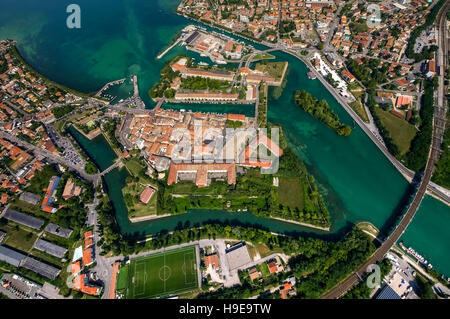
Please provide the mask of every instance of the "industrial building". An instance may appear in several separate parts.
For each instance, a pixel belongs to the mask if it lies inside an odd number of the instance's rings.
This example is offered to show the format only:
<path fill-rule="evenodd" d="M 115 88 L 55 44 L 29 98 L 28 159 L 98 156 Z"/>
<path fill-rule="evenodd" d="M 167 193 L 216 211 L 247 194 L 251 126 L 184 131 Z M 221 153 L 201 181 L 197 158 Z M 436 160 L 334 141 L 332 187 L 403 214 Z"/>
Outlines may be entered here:
<path fill-rule="evenodd" d="M 1 247 L 0 245 L 0 260 L 16 267 L 19 267 L 21 263 L 24 259 L 26 256 L 18 252 L 7 247 L 2 245 Z"/>
<path fill-rule="evenodd" d="M 55 224 L 51 223 L 49 223 L 45 228 L 44 230 L 49 233 L 63 238 L 69 238 L 71 235 L 73 231 L 69 229 L 63 228 Z"/>
<path fill-rule="evenodd" d="M 11 209 L 8 209 L 4 215 L 4 218 L 20 224 L 31 228 L 34 229 L 39 229 L 44 225 L 44 221 L 39 219 Z"/>
<path fill-rule="evenodd" d="M 33 247 L 38 250 L 42 251 L 58 258 L 63 258 L 67 251 L 67 249 L 54 244 L 45 240 L 41 239 L 37 239 Z"/>
<path fill-rule="evenodd" d="M 226 250 L 226 254 L 228 261 L 230 270 L 233 270 L 239 268 L 248 264 L 252 261 L 247 248 L 245 242 L 242 242 Z"/>

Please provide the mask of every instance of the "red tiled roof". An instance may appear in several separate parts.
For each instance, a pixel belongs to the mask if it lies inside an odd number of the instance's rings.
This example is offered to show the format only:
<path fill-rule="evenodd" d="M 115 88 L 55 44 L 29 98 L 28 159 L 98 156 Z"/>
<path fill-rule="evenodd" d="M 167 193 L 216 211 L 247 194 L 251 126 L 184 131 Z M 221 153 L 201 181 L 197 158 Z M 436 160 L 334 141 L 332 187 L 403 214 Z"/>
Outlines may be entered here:
<path fill-rule="evenodd" d="M 93 244 L 93 234 L 92 230 L 85 232 L 84 236 L 85 244 L 85 248 L 87 248 Z"/>
<path fill-rule="evenodd" d="M 212 254 L 214 255 L 205 256 L 204 258 L 205 266 L 208 267 L 210 266 L 208 265 L 212 265 L 212 268 L 215 269 L 219 267 L 219 262 L 217 254 Z"/>
<path fill-rule="evenodd" d="M 81 266 L 80 261 L 78 261 L 72 264 L 72 275 L 76 275 L 80 273 L 81 269 Z"/>
<path fill-rule="evenodd" d="M 178 164 L 172 162 L 170 168 L 169 175 L 167 183 L 170 185 L 177 182 L 178 171 L 196 171 L 196 180 L 195 182 L 198 187 L 203 187 L 207 186 L 207 175 L 208 171 L 227 171 L 227 178 L 228 184 L 236 184 L 236 168 L 234 164 L 227 163 L 217 164 L 186 164 L 182 163 Z"/>
<path fill-rule="evenodd" d="M 8 198 L 9 197 L 7 193 L 2 193 L 0 201 L 3 205 L 4 204 L 7 202 Z"/>
<path fill-rule="evenodd" d="M 144 191 L 141 193 L 140 197 L 140 201 L 146 204 L 148 203 L 154 192 L 154 190 L 150 187 L 146 187 Z"/>
<path fill-rule="evenodd" d="M 242 114 L 227 114 L 227 118 L 228 120 L 239 121 L 245 121 L 246 116 Z"/>
<path fill-rule="evenodd" d="M 276 273 L 278 270 L 278 268 L 276 264 L 274 263 L 276 262 L 272 262 L 268 263 L 268 265 L 270 273 Z"/>
<path fill-rule="evenodd" d="M 396 106 L 399 107 L 403 106 L 404 105 L 409 105 L 411 103 L 411 99 L 409 97 L 403 96 L 398 96 L 396 103 Z"/>
<path fill-rule="evenodd" d="M 92 254 L 92 248 L 86 248 L 83 252 L 83 265 L 86 266 L 87 266 L 93 263 Z"/>

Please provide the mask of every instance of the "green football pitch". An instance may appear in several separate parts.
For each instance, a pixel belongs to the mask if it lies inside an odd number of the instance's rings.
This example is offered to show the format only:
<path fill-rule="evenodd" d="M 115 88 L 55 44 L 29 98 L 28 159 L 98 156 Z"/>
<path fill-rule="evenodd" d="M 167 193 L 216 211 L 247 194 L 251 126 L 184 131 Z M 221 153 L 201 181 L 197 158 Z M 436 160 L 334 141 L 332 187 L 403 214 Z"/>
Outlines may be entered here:
<path fill-rule="evenodd" d="M 129 266 L 123 270 L 128 270 L 127 286 L 125 292 L 126 299 L 147 299 L 167 296 L 173 294 L 178 294 L 187 291 L 196 289 L 198 286 L 198 277 L 195 246 L 191 246 L 183 248 L 155 254 L 131 260 Z"/>

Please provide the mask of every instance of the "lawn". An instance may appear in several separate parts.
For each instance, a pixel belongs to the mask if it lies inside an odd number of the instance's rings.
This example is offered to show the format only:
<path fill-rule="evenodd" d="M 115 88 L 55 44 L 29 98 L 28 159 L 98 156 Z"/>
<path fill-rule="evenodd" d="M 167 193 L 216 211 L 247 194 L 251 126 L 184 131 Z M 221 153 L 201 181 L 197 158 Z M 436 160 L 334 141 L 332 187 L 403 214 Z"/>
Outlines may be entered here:
<path fill-rule="evenodd" d="M 19 226 L 19 230 L 17 230 L 15 226 L 12 226 L 13 222 L 8 222 L 8 225 L 3 227 L 3 229 L 7 234 L 6 241 L 5 239 L 4 244 L 11 247 L 24 252 L 28 252 L 32 247 L 37 238 L 36 234 L 30 231 L 26 230 Z"/>
<path fill-rule="evenodd" d="M 252 62 L 253 62 L 265 59 L 267 60 L 268 59 L 275 59 L 275 56 L 271 55 L 273 54 L 265 53 L 260 54 L 262 53 L 258 54 L 253 58 Z"/>
<path fill-rule="evenodd" d="M 271 62 L 266 64 L 261 63 L 257 63 L 255 67 L 256 70 L 266 73 L 280 81 L 283 75 L 283 72 L 287 63 L 288 62 Z"/>
<path fill-rule="evenodd" d="M 59 267 L 61 268 L 64 265 L 59 258 L 46 253 L 39 250 L 33 248 L 30 252 L 30 254 L 36 257 L 41 260 Z"/>
<path fill-rule="evenodd" d="M 270 272 L 268 266 L 266 262 L 262 262 L 264 263 L 260 264 L 261 271 L 262 275 L 262 277 L 266 277 L 270 275 Z"/>
<path fill-rule="evenodd" d="M 119 293 L 125 292 L 127 288 L 128 282 L 129 265 L 123 265 L 125 266 L 121 267 L 117 277 L 116 291 Z"/>
<path fill-rule="evenodd" d="M 357 114 L 364 122 L 369 123 L 369 119 L 366 110 L 362 104 L 358 99 L 357 101 L 356 101 L 349 103 L 349 105 Z"/>
<path fill-rule="evenodd" d="M 198 196 L 201 195 L 221 195 L 226 194 L 227 190 L 227 184 L 220 182 L 213 182 L 207 187 L 199 188 L 193 183 L 189 181 L 184 181 L 171 185 L 171 193 L 174 194 L 187 195 L 194 194 Z"/>
<path fill-rule="evenodd" d="M 251 258 L 254 259 L 259 253 L 260 258 L 264 258 L 275 253 L 283 253 L 282 249 L 276 248 L 271 250 L 271 249 L 264 244 L 263 243 L 259 243 L 253 246 L 248 244 L 248 250 Z"/>
<path fill-rule="evenodd" d="M 130 218 L 142 217 L 157 214 L 157 195 L 155 191 L 150 200 L 147 204 L 142 203 L 139 199 L 140 195 L 144 190 L 145 186 L 137 182 L 133 182 L 124 187 L 122 191 L 129 213 Z"/>
<path fill-rule="evenodd" d="M 31 180 L 29 185 L 26 190 L 29 192 L 41 195 L 43 194 L 43 189 L 47 187 L 49 183 L 50 178 L 55 175 L 58 175 L 58 173 L 54 167 L 50 165 L 46 165 L 42 170 L 37 172 Z"/>
<path fill-rule="evenodd" d="M 348 85 L 348 90 L 353 94 L 355 98 L 361 101 L 361 100 L 365 95 L 365 90 L 357 83 L 355 82 Z"/>
<path fill-rule="evenodd" d="M 131 260 L 128 270 L 128 280 L 126 289 L 124 289 L 125 298 L 130 299 L 148 299 L 168 296 L 174 294 L 178 294 L 198 288 L 198 277 L 195 245 L 187 247 L 147 256 Z M 123 279 L 119 277 L 119 281 L 123 284 Z"/>
<path fill-rule="evenodd" d="M 138 159 L 132 158 L 124 162 L 127 169 L 132 176 L 134 181 L 122 189 L 122 191 L 128 210 L 130 218 L 142 217 L 157 214 L 157 192 L 156 189 L 150 200 L 148 204 L 140 203 L 139 197 L 142 192 L 146 187 L 146 185 L 154 186 L 153 180 L 149 177 L 145 175 L 146 168 L 140 163 Z"/>
<path fill-rule="evenodd" d="M 139 175 L 144 168 L 140 163 L 138 159 L 134 158 L 132 158 L 130 159 L 125 161 L 125 164 L 127 168 L 133 176 L 139 176 Z"/>
<path fill-rule="evenodd" d="M 268 53 L 262 53 L 255 55 L 251 62 L 254 62 L 259 61 L 264 59 L 267 60 L 271 59 L 275 59 L 275 56 L 272 55 Z M 248 55 L 244 60 L 245 61 L 247 61 L 249 57 Z"/>
<path fill-rule="evenodd" d="M 376 111 L 384 127 L 390 132 L 391 136 L 395 143 L 398 147 L 401 155 L 405 155 L 408 151 L 410 147 L 411 143 L 417 132 L 416 128 L 405 120 L 399 118 L 390 113 L 379 108 L 376 108 Z"/>
<path fill-rule="evenodd" d="M 301 182 L 298 178 L 289 178 L 281 177 L 279 181 L 279 192 L 278 190 L 279 197 L 279 201 L 283 206 L 287 206 L 291 208 L 297 208 L 301 211 L 304 207 L 304 198 L 303 200 L 304 195 L 303 186 Z"/>
<path fill-rule="evenodd" d="M 29 203 L 22 201 L 18 199 L 15 199 L 15 200 L 11 202 L 11 208 L 20 212 L 31 214 L 41 219 L 50 219 L 51 216 L 47 213 L 43 212 L 41 209 L 41 204 L 33 205 Z"/>

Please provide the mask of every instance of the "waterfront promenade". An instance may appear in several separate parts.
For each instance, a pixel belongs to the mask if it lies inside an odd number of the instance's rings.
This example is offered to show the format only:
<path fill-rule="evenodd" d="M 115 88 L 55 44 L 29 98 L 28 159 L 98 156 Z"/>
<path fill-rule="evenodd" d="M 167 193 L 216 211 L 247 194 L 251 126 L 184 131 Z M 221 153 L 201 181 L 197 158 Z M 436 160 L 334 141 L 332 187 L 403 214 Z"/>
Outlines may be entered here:
<path fill-rule="evenodd" d="M 419 187 L 410 206 L 398 225 L 386 240 L 382 244 L 380 248 L 355 272 L 331 290 L 322 296 L 322 299 L 335 299 L 342 296 L 359 282 L 370 265 L 375 264 L 383 259 L 386 254 L 395 244 L 403 234 L 413 219 L 424 197 L 426 192 L 437 162 L 440 156 L 441 146 L 444 132 L 442 129 L 446 123 L 446 108 L 442 107 L 446 101 L 444 91 L 445 86 L 443 81 L 444 73 L 440 77 L 438 93 L 436 97 L 436 105 L 433 120 L 433 129 L 432 142 L 429 153 L 426 168 Z M 450 6 L 448 1 L 440 12 L 437 19 L 438 23 L 437 31 L 439 35 L 440 53 L 442 56 L 440 67 L 446 71 L 447 65 L 447 59 L 448 45 L 445 28 L 446 22 L 446 13 Z"/>
<path fill-rule="evenodd" d="M 339 94 L 317 70 L 312 65 L 308 58 L 315 53 L 320 53 L 317 49 L 309 50 L 310 51 L 307 57 L 303 57 L 296 51 L 278 44 L 275 44 L 264 41 L 260 42 L 237 33 L 233 31 L 223 29 L 215 25 L 207 24 L 210 27 L 246 40 L 268 47 L 266 50 L 258 50 L 249 57 L 245 64 L 247 67 L 255 55 L 260 54 L 278 51 L 286 53 L 291 55 L 302 61 L 316 76 L 337 101 L 346 111 L 358 125 L 382 152 L 386 157 L 410 184 L 411 183 L 416 173 L 405 166 L 392 155 L 387 149 L 383 141 L 380 141 L 380 137 L 375 134 L 371 129 L 371 125 L 364 122 L 349 105 L 347 101 L 342 97 Z M 429 182 L 427 190 L 428 194 L 450 206 L 450 190 L 440 186 L 432 182 Z M 190 20 L 197 21 L 191 17 L 178 13 L 176 13 Z M 239 66 L 240 67 L 244 64 L 244 60 L 242 60 Z"/>

